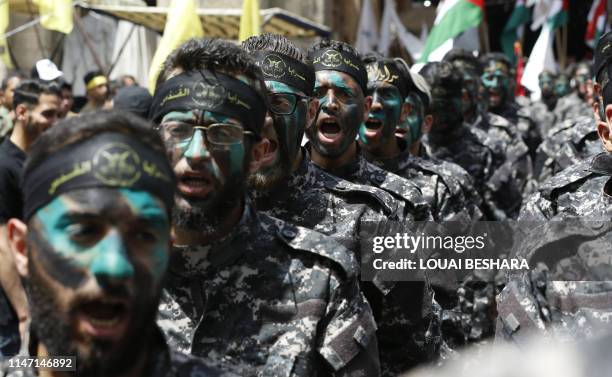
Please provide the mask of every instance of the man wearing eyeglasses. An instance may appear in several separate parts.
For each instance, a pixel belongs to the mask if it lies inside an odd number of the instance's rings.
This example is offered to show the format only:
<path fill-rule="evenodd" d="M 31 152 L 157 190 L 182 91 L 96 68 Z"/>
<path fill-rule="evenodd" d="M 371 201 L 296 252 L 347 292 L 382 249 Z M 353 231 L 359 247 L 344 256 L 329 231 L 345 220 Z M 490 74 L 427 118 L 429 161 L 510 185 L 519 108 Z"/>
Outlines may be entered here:
<path fill-rule="evenodd" d="M 320 233 L 293 225 L 257 212 L 246 196 L 246 181 L 250 162 L 259 160 L 261 131 L 266 113 L 265 89 L 260 68 L 237 46 L 224 40 L 192 39 L 173 52 L 164 64 L 154 96 L 151 117 L 158 125 L 178 181 L 178 187 L 173 215 L 173 251 L 170 262 L 170 269 L 159 309 L 158 322 L 172 345 L 180 350 L 220 363 L 244 376 L 379 376 L 379 369 L 375 325 L 371 310 L 361 293 L 357 279 L 358 268 L 354 256 L 338 243 Z"/>

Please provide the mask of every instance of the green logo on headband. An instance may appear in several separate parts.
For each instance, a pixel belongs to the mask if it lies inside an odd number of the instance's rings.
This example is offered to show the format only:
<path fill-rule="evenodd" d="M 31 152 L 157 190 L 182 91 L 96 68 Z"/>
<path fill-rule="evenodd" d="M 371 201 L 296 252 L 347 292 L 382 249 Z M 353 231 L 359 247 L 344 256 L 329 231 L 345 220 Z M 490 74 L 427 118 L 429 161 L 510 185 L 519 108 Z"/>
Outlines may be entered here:
<path fill-rule="evenodd" d="M 112 186 L 129 187 L 138 181 L 141 175 L 141 168 L 140 156 L 131 148 L 127 145 L 122 143 L 109 143 L 97 150 L 92 160 L 93 166 L 94 176 L 103 183 Z"/>
<path fill-rule="evenodd" d="M 273 54 L 269 54 L 263 61 L 261 67 L 264 74 L 271 77 L 275 79 L 279 79 L 283 77 L 287 71 L 287 67 L 285 62 L 278 56 Z"/>
<path fill-rule="evenodd" d="M 320 64 L 321 64 L 326 67 L 335 68 L 341 65 L 343 60 L 342 56 L 339 52 L 331 50 L 328 50 L 323 53 L 320 58 Z"/>
<path fill-rule="evenodd" d="M 217 82 L 210 83 L 208 82 L 200 82 L 195 83 L 192 88 L 192 98 L 195 103 L 200 106 L 212 109 L 214 109 L 222 105 L 226 96 L 226 91 L 224 87 Z"/>

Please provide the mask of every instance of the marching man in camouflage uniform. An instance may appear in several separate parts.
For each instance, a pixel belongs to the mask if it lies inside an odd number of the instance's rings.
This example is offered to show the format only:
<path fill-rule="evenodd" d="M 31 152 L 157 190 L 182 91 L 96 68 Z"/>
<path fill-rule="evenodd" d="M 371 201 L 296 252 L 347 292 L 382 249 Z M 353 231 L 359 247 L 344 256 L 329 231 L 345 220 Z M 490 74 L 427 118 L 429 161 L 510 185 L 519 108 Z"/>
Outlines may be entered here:
<path fill-rule="evenodd" d="M 403 204 L 404 209 L 400 217 L 404 229 L 415 229 L 413 221 L 432 219 L 428 205 L 416 184 L 368 163 L 360 154 L 356 138 L 361 124 L 366 120 L 372 97 L 367 96 L 367 72 L 358 54 L 350 45 L 341 42 L 324 40 L 309 48 L 308 57 L 313 62 L 316 76 L 314 94 L 319 100 L 318 116 L 305 132 L 310 141 L 307 146 L 314 164 L 325 171 L 352 182 L 377 187 L 389 193 Z M 374 286 L 364 285 L 368 299 L 373 307 L 378 326 L 377 332 L 380 350 L 382 371 L 384 376 L 393 376 L 422 362 L 433 359 L 437 354 L 440 343 L 439 324 L 439 305 L 433 301 L 431 289 L 427 281 L 386 281 Z"/>
<path fill-rule="evenodd" d="M 587 62 L 578 62 L 572 76 L 573 90 L 563 97 L 559 98 L 558 103 L 555 109 L 555 113 L 558 119 L 563 121 L 582 116 L 590 116 L 591 114 L 590 107 L 587 102 L 587 90 L 588 82 L 591 77 L 590 67 Z"/>
<path fill-rule="evenodd" d="M 609 327 L 608 319 L 611 314 L 612 288 L 609 282 L 612 278 L 609 259 L 610 246 L 612 242 L 612 157 L 612 86 L 610 82 L 612 69 L 612 33 L 607 33 L 598 42 L 595 52 L 595 70 L 596 82 L 603 94 L 601 98 L 602 117 L 597 126 L 597 131 L 605 151 L 565 170 L 544 182 L 522 210 L 519 219 L 525 221 L 526 235 L 514 253 L 529 260 L 534 270 L 516 277 L 506 287 L 497 300 L 499 314 L 497 332 L 500 339 L 507 339 L 520 344 L 529 333 L 535 331 L 550 335 L 562 340 L 590 337 L 601 327 Z"/>
<path fill-rule="evenodd" d="M 452 221 L 471 220 L 465 210 L 467 206 L 460 183 L 456 181 L 452 175 L 441 173 L 434 164 L 417 159 L 411 155 L 406 141 L 402 138 L 396 136 L 396 126 L 407 119 L 410 104 L 404 102 L 413 84 L 406 66 L 402 61 L 384 58 L 378 55 L 370 54 L 363 59 L 368 72 L 368 95 L 372 97 L 372 103 L 367 122 L 361 125 L 359 136 L 359 144 L 363 154 L 369 162 L 418 184 L 432 209 L 435 221 Z"/>
<path fill-rule="evenodd" d="M 401 204 L 385 191 L 375 187 L 353 183 L 334 176 L 317 167 L 310 159 L 306 148 L 300 147 L 306 125 L 311 123 L 316 115 L 318 100 L 311 97 L 314 86 L 314 68 L 306 60 L 304 54 L 286 38 L 276 34 L 265 34 L 247 39 L 242 46 L 253 57 L 262 70 L 266 84 L 269 108 L 262 131 L 262 138 L 267 147 L 258 163 L 257 170 L 251 173 L 250 183 L 258 210 L 291 223 L 313 229 L 332 237 L 360 257 L 359 230 L 364 224 L 399 220 L 397 212 L 401 210 Z"/>
<path fill-rule="evenodd" d="M 22 343 L 21 358 L 6 360 L 0 367 L 0 376 L 74 375 L 84 377 L 95 376 L 190 377 L 221 376 L 219 372 L 202 364 L 201 360 L 170 350 L 155 322 L 157 307 L 170 255 L 170 218 L 174 201 L 174 176 L 166 158 L 163 143 L 147 122 L 128 114 L 97 112 L 61 122 L 43 134 L 32 148 L 25 166 L 24 185 L 24 222 L 13 218 L 8 223 L 9 240 L 19 274 L 24 279 L 31 310 L 31 322 Z M 35 369 L 36 364 L 43 366 L 48 365 L 50 370 Z M 65 367 L 76 372 L 62 372 L 60 367 Z M 45 360 L 41 357 L 57 357 L 54 361 Z"/>
<path fill-rule="evenodd" d="M 502 117 L 483 110 L 479 105 L 478 94 L 482 65 L 472 53 L 461 49 L 453 49 L 446 54 L 444 60 L 450 62 L 463 75 L 462 104 L 464 119 L 470 129 L 481 141 L 485 145 L 491 148 L 494 154 L 494 172 L 489 182 L 497 206 L 504 211 L 509 218 L 516 218 L 521 206 L 523 196 L 534 189 L 534 183 L 532 177 L 532 163 L 527 147 L 513 125 Z"/>
<path fill-rule="evenodd" d="M 522 107 L 513 99 L 511 81 L 510 75 L 513 70 L 507 57 L 501 53 L 489 53 L 482 56 L 481 60 L 483 67 L 483 74 L 481 78 L 482 91 L 481 92 L 486 110 L 490 112 L 501 116 L 517 127 L 517 131 L 529 149 L 532 160 L 535 158 L 535 152 L 538 146 L 541 142 L 541 136 L 533 116 L 533 111 L 526 107 Z"/>
<path fill-rule="evenodd" d="M 151 115 L 159 128 L 178 181 L 178 189 L 173 217 L 174 238 L 170 271 L 159 308 L 158 322 L 173 346 L 181 350 L 235 367 L 244 376 L 379 376 L 378 354 L 374 318 L 357 282 L 358 266 L 353 255 L 332 239 L 314 231 L 292 225 L 257 212 L 246 196 L 246 183 L 249 164 L 260 152 L 258 143 L 266 115 L 265 88 L 260 69 L 239 46 L 222 40 L 194 39 L 185 43 L 169 56 L 163 66 L 153 100 Z"/>

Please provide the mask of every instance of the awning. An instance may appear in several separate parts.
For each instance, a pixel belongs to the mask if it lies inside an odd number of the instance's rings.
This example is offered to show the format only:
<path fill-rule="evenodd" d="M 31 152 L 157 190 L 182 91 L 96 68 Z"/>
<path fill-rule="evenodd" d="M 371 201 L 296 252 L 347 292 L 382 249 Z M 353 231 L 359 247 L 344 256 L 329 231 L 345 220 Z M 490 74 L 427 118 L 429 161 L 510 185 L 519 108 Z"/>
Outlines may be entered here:
<path fill-rule="evenodd" d="M 329 37 L 332 33 L 328 27 L 280 8 L 261 9 L 261 25 L 263 32 L 275 33 L 291 38 Z M 167 7 L 114 6 L 90 5 L 81 1 L 77 6 L 89 10 L 134 23 L 162 33 L 165 25 Z M 210 37 L 217 37 L 227 39 L 238 39 L 241 9 L 205 9 L 198 9 L 205 36 Z M 11 0 L 11 11 L 28 12 L 26 1 Z"/>

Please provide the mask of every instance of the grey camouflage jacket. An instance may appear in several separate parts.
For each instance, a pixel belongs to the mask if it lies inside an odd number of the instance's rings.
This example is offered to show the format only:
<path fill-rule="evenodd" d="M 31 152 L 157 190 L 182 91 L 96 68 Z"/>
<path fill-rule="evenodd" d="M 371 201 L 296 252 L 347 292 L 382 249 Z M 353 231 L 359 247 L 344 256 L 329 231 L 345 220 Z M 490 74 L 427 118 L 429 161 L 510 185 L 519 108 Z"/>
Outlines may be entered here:
<path fill-rule="evenodd" d="M 254 211 L 248 204 L 239 225 L 224 239 L 207 246 L 175 247 L 168 278 L 159 308 L 158 322 L 173 347 L 191 354 L 233 365 L 245 365 L 245 376 L 379 376 L 378 348 L 375 334 L 376 326 L 370 307 L 362 294 L 357 280 L 358 266 L 352 254 L 339 244 L 318 232 L 295 226 Z"/>

